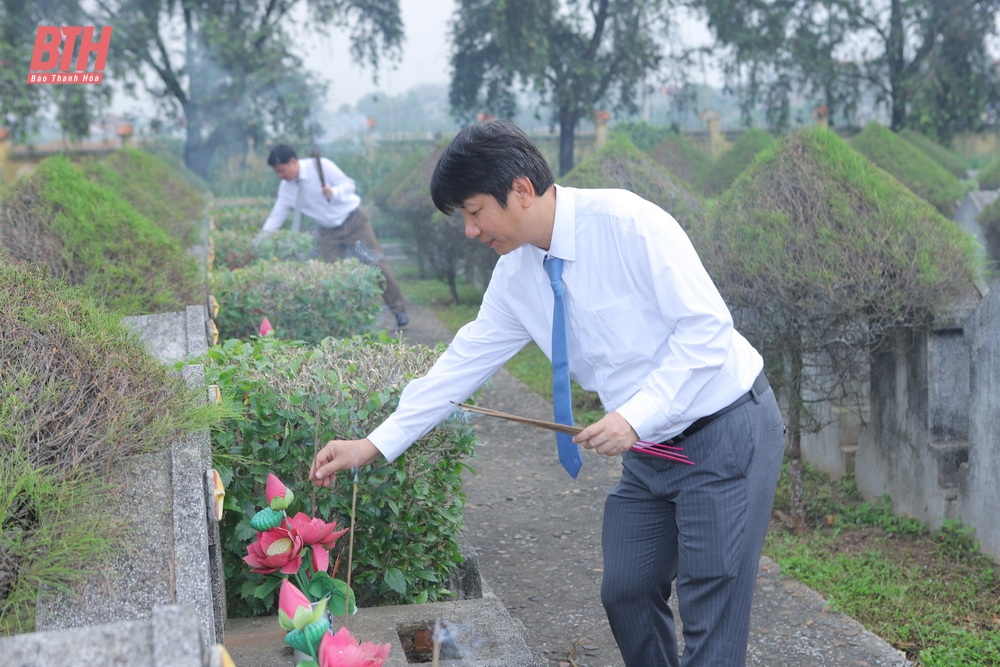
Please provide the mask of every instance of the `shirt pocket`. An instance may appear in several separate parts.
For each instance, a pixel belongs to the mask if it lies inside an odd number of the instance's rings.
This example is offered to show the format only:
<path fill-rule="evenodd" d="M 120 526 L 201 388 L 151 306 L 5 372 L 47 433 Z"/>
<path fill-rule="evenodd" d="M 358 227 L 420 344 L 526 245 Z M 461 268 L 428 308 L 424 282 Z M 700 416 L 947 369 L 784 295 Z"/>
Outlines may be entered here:
<path fill-rule="evenodd" d="M 627 295 L 609 304 L 590 310 L 589 326 L 585 325 L 581 337 L 592 352 L 602 355 L 607 363 L 613 367 L 621 367 L 634 362 L 638 359 L 644 360 L 653 354 L 655 347 L 651 342 L 642 312 L 631 296 Z"/>

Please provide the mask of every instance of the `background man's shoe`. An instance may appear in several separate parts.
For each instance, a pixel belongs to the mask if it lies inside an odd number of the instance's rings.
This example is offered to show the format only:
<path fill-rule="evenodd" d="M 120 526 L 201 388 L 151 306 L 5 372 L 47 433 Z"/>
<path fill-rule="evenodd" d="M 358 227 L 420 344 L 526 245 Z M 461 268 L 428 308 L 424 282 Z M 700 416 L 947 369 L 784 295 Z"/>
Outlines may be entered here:
<path fill-rule="evenodd" d="M 408 316 L 405 311 L 400 311 L 395 313 L 394 313 L 397 325 L 397 328 L 403 328 L 408 324 L 409 320 Z"/>

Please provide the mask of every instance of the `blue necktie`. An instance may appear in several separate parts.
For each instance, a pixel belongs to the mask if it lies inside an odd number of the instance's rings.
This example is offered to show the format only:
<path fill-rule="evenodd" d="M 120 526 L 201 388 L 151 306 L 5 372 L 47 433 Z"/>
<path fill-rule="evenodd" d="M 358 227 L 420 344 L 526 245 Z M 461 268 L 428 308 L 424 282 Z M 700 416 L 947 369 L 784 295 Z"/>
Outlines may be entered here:
<path fill-rule="evenodd" d="M 573 425 L 572 405 L 566 331 L 566 313 L 562 273 L 563 259 L 548 257 L 542 262 L 550 280 L 554 296 L 552 341 L 553 401 L 555 421 L 562 424 Z M 572 442 L 572 436 L 561 433 L 556 434 L 560 463 L 575 480 L 582 465 L 582 461 L 578 445 Z"/>

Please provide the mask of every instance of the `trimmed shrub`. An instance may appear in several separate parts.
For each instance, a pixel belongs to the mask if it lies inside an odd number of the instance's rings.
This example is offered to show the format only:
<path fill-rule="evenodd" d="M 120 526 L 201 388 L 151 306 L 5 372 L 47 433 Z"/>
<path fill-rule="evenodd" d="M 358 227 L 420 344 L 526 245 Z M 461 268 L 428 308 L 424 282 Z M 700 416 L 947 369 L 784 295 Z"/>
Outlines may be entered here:
<path fill-rule="evenodd" d="M 747 130 L 721 155 L 713 162 L 705 177 L 702 188 L 709 196 L 717 196 L 726 190 L 755 158 L 759 154 L 765 149 L 773 145 L 777 140 L 765 131 L 751 128 Z"/>
<path fill-rule="evenodd" d="M 204 220 L 206 196 L 187 179 L 162 160 L 149 153 L 128 148 L 115 152 L 99 162 L 89 161 L 83 165 L 83 171 L 88 178 L 109 189 L 128 202 L 141 214 L 153 222 L 184 247 L 190 247 L 200 241 L 198 222 Z"/>
<path fill-rule="evenodd" d="M 315 238 L 311 235 L 283 229 L 255 240 L 255 236 L 243 232 L 227 230 L 215 230 L 210 233 L 214 250 L 213 269 L 232 270 L 245 267 L 262 260 L 293 261 L 305 262 L 316 255 Z"/>
<path fill-rule="evenodd" d="M 559 180 L 562 185 L 580 188 L 619 188 L 628 190 L 658 205 L 673 216 L 686 230 L 701 217 L 703 206 L 700 198 L 622 135 L 610 139 L 599 151 L 582 162 Z"/>
<path fill-rule="evenodd" d="M 110 190 L 90 181 L 64 157 L 44 160 L 31 175 L 18 181 L 0 201 L 0 245 L 8 250 L 13 258 L 40 263 L 49 267 L 52 275 L 78 287 L 98 303 L 127 315 L 173 311 L 204 300 L 205 288 L 195 259 L 161 229 L 136 211 L 133 207 Z"/>
<path fill-rule="evenodd" d="M 133 455 L 164 449 L 180 435 L 210 426 L 216 409 L 205 402 L 204 390 L 189 389 L 183 380 L 149 355 L 139 339 L 121 324 L 121 318 L 95 306 L 80 290 L 46 276 L 45 267 L 12 261 L 0 252 L 0 349 L 4 350 L 0 373 L 0 626 L 0 633 L 31 631 L 35 610 L 34 601 L 40 586 L 64 590 L 100 568 L 119 543 L 112 539 L 119 527 L 106 511 L 113 484 L 111 474 Z"/>
<path fill-rule="evenodd" d="M 213 434 L 214 461 L 227 486 L 226 511 L 221 528 L 229 610 L 232 615 L 258 615 L 274 612 L 275 592 L 260 600 L 254 597 L 255 588 L 263 582 L 241 559 L 256 533 L 249 524 L 269 471 L 294 488 L 302 512 L 349 527 L 353 476 L 345 471 L 331 490 L 315 490 L 307 480 L 315 450 L 331 439 L 362 439 L 395 409 L 401 390 L 411 377 L 424 375 L 442 351 L 390 339 L 383 334 L 379 339 L 325 340 L 316 348 L 267 337 L 249 342 L 229 340 L 207 352 L 206 380 L 219 386 L 225 396 L 246 406 L 244 414 Z M 448 574 L 461 562 L 456 540 L 463 526 L 464 497 L 460 476 L 475 445 L 474 431 L 465 420 L 451 418 L 429 433 L 391 464 L 382 459 L 357 471 L 358 492 L 351 585 L 361 606 L 434 601 L 446 595 Z M 346 568 L 346 540 L 339 541 L 344 551 L 332 555 Z"/>
<path fill-rule="evenodd" d="M 696 187 L 706 182 L 707 176 L 711 169 L 711 157 L 680 134 L 670 133 L 657 145 L 646 152 L 657 162 L 673 175 Z"/>
<path fill-rule="evenodd" d="M 262 262 L 232 271 L 218 271 L 213 273 L 214 293 L 221 306 L 215 321 L 220 331 L 220 338 L 247 338 L 258 333 L 260 323 L 264 317 L 268 318 L 278 337 L 316 343 L 329 336 L 341 338 L 373 331 L 382 303 L 381 283 L 384 279 L 378 267 L 365 265 L 352 258 L 332 263 L 316 260 L 305 262 Z"/>
<path fill-rule="evenodd" d="M 918 196 L 929 202 L 945 216 L 951 216 L 967 189 L 957 178 L 915 146 L 907 142 L 877 122 L 867 124 L 863 131 L 851 139 L 850 145 L 897 179 Z"/>
<path fill-rule="evenodd" d="M 922 151 L 947 170 L 957 178 L 964 179 L 970 167 L 962 157 L 926 136 L 912 129 L 905 128 L 898 133 L 902 138 Z"/>

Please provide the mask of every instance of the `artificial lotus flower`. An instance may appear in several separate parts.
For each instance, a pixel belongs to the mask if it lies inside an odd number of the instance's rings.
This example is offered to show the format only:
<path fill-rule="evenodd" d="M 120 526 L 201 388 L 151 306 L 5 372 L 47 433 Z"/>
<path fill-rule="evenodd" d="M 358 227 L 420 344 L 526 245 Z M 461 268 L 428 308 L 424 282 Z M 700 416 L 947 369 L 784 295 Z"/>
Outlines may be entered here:
<path fill-rule="evenodd" d="M 259 336 L 264 337 L 273 332 L 273 328 L 267 317 L 264 317 L 259 327 Z"/>
<path fill-rule="evenodd" d="M 270 574 L 279 570 L 283 573 L 291 575 L 298 572 L 302 563 L 302 557 L 301 552 L 303 545 L 300 537 L 283 526 L 263 532 L 257 534 L 257 541 L 250 544 L 247 548 L 248 554 L 242 559 L 253 567 L 252 571 L 261 574 Z"/>
<path fill-rule="evenodd" d="M 339 538 L 348 532 L 349 528 L 336 531 L 337 522 L 327 523 L 320 519 L 310 517 L 304 513 L 299 512 L 288 520 L 286 524 L 289 528 L 302 538 L 303 546 L 318 544 L 327 549 L 331 549 Z"/>
<path fill-rule="evenodd" d="M 265 498 L 271 510 L 278 511 L 287 509 L 294 499 L 294 493 L 283 484 L 278 477 L 269 472 L 265 489 Z"/>
<path fill-rule="evenodd" d="M 319 667 L 381 667 L 388 656 L 391 648 L 390 644 L 359 643 L 346 627 L 342 627 L 336 634 L 327 633 L 319 644 L 318 659 Z"/>
<path fill-rule="evenodd" d="M 281 627 L 286 630 L 300 630 L 322 618 L 326 612 L 327 602 L 325 598 L 317 603 L 314 610 L 311 602 L 301 590 L 285 578 L 282 582 L 279 592 L 278 604 L 279 608 L 278 616 Z"/>

